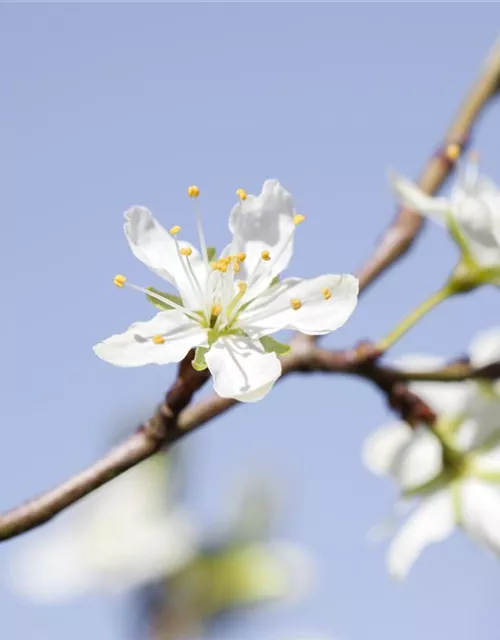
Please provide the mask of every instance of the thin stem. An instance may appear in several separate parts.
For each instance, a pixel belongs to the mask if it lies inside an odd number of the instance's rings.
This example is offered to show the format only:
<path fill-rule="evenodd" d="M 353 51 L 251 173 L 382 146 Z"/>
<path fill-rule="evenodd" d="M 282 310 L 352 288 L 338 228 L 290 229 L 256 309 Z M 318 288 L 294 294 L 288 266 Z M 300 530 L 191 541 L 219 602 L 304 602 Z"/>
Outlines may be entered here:
<path fill-rule="evenodd" d="M 407 316 L 383 339 L 377 343 L 376 348 L 383 352 L 392 346 L 428 313 L 453 294 L 453 292 L 447 285 L 432 295 L 415 309 Z"/>

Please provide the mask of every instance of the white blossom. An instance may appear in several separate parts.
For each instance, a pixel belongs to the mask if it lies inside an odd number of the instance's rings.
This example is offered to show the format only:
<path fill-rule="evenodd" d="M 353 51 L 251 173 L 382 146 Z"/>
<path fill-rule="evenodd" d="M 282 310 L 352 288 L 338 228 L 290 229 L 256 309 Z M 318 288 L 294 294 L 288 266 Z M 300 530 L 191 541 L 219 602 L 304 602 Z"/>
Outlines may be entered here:
<path fill-rule="evenodd" d="M 281 372 L 281 363 L 276 354 L 285 353 L 286 345 L 281 345 L 269 336 L 282 329 L 291 329 L 312 335 L 322 335 L 337 329 L 345 323 L 357 305 L 358 281 L 353 275 L 324 275 L 309 280 L 286 278 L 279 282 L 277 277 L 290 263 L 296 226 L 305 217 L 295 212 L 291 195 L 275 180 L 266 180 L 260 195 L 255 197 L 239 190 L 240 199 L 231 212 L 228 226 L 234 237 L 217 258 L 209 256 L 199 216 L 196 212 L 201 252 L 186 242 L 178 240 L 179 225 L 166 231 L 144 207 L 134 207 L 126 212 L 125 234 L 134 255 L 178 290 L 180 297 L 129 284 L 124 276 L 116 276 L 115 283 L 119 286 L 126 285 L 146 293 L 162 310 L 149 321 L 135 323 L 125 332 L 107 339 L 94 347 L 95 353 L 104 360 L 122 367 L 179 362 L 193 348 L 197 348 L 193 366 L 200 369 L 208 367 L 213 377 L 215 391 L 221 396 L 248 402 L 260 400 L 271 389 Z M 191 196 L 199 195 L 196 187 L 190 187 Z"/>
<path fill-rule="evenodd" d="M 363 448 L 364 463 L 374 474 L 391 476 L 401 489 L 401 501 L 409 501 L 413 508 L 410 515 L 390 546 L 387 559 L 390 574 L 396 578 L 403 579 L 421 552 L 427 545 L 444 540 L 459 526 L 471 537 L 496 553 L 500 554 L 500 395 L 498 385 L 470 380 L 462 382 L 412 382 L 408 387 L 436 412 L 438 417 L 432 429 L 423 425 L 413 428 L 404 421 L 398 421 L 380 428 L 368 437 Z M 476 337 L 470 346 L 470 360 L 475 367 L 485 366 L 498 360 L 500 352 L 500 331 L 492 328 Z M 426 356 L 414 356 L 401 359 L 398 366 L 419 371 L 437 369 L 443 364 L 441 360 Z"/>
<path fill-rule="evenodd" d="M 186 511 L 178 508 L 166 509 L 163 471 L 165 463 L 165 454 L 157 455 L 129 470 L 75 505 L 55 523 L 21 541 L 19 548 L 15 550 L 10 567 L 10 576 L 13 588 L 32 599 L 43 601 L 59 601 L 98 589 L 109 590 L 128 590 L 177 571 L 191 559 L 197 547 L 196 529 Z"/>
<path fill-rule="evenodd" d="M 402 204 L 440 223 L 448 226 L 453 236 L 466 251 L 469 265 L 478 268 L 488 268 L 488 280 L 500 286 L 500 188 L 488 178 L 479 174 L 477 162 L 471 160 L 459 173 L 449 197 L 432 197 L 423 192 L 416 184 L 396 173 L 391 174 L 391 184 Z"/>
<path fill-rule="evenodd" d="M 201 547 L 191 561 L 169 580 L 167 587 L 170 593 L 175 593 L 175 606 L 183 609 L 188 615 L 202 611 L 205 619 L 231 609 L 273 601 L 287 602 L 295 601 L 306 593 L 314 580 L 314 568 L 311 556 L 301 545 L 271 536 L 271 529 L 276 519 L 276 497 L 269 483 L 253 477 L 233 491 L 228 517 L 222 518 L 212 535 L 206 538 L 207 545 Z"/>

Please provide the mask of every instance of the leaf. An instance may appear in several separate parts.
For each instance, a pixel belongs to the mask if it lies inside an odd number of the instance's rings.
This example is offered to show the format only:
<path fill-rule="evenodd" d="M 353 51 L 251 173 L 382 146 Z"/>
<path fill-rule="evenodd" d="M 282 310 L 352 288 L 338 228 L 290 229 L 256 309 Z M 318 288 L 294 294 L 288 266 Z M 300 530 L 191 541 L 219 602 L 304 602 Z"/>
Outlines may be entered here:
<path fill-rule="evenodd" d="M 216 255 L 216 247 L 210 246 L 211 247 L 207 247 L 207 258 L 209 262 L 213 261 L 215 259 Z"/>
<path fill-rule="evenodd" d="M 267 354 L 268 353 L 275 353 L 282 356 L 286 355 L 291 352 L 291 347 L 287 344 L 281 343 L 270 336 L 266 336 L 259 339 Z"/>
<path fill-rule="evenodd" d="M 179 305 L 183 306 L 182 297 L 174 295 L 163 292 L 153 287 L 150 286 L 145 288 L 158 295 Z M 154 305 L 154 306 L 163 311 L 171 310 L 175 307 L 170 306 L 166 301 L 164 303 L 155 297 L 148 295 L 146 295 L 148 301 Z"/>
<path fill-rule="evenodd" d="M 198 346 L 195 351 L 195 355 L 191 363 L 192 367 L 197 371 L 202 371 L 207 369 L 207 364 L 205 358 L 206 353 L 209 351 L 209 347 Z"/>

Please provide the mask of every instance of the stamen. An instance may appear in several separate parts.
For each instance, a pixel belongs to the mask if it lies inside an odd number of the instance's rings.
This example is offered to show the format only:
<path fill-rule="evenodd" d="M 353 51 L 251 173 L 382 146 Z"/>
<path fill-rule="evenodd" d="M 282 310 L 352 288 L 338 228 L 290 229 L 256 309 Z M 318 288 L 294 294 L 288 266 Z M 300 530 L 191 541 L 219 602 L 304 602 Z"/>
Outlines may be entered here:
<path fill-rule="evenodd" d="M 271 258 L 270 252 L 268 250 L 264 250 L 261 254 L 261 259 L 265 261 L 269 261 Z"/>
<path fill-rule="evenodd" d="M 170 234 L 174 236 L 178 234 L 180 232 L 181 228 L 179 225 L 174 225 L 169 231 Z"/>
<path fill-rule="evenodd" d="M 453 161 L 451 162 L 456 161 L 459 157 L 461 153 L 461 149 L 460 145 L 456 143 L 452 143 L 447 146 L 445 151 L 445 155 L 448 160 Z"/>
<path fill-rule="evenodd" d="M 325 300 L 329 300 L 330 299 L 332 295 L 331 290 L 327 288 L 323 288 L 321 291 Z"/>
<path fill-rule="evenodd" d="M 195 185 L 190 185 L 187 190 L 188 196 L 192 198 L 196 198 L 198 197 L 200 192 L 199 188 Z"/>
<path fill-rule="evenodd" d="M 192 253 L 192 249 L 189 247 L 184 247 L 180 249 L 180 254 L 187 257 L 191 255 Z"/>
<path fill-rule="evenodd" d="M 123 275 L 119 274 L 117 274 L 114 278 L 113 282 L 117 287 L 122 288 L 126 282 L 127 278 Z"/>
<path fill-rule="evenodd" d="M 223 273 L 225 273 L 227 272 L 228 262 L 226 262 L 226 259 L 222 258 L 217 262 L 217 270 L 218 270 Z"/>
<path fill-rule="evenodd" d="M 218 263 L 216 261 L 212 261 L 210 264 L 212 270 L 217 270 L 218 268 Z"/>
<path fill-rule="evenodd" d="M 297 298 L 292 298 L 290 301 L 290 306 L 291 306 L 293 310 L 299 310 L 302 306 L 302 302 Z"/>
<path fill-rule="evenodd" d="M 237 286 L 239 291 L 229 304 L 226 310 L 227 321 L 229 327 L 234 322 L 234 318 L 231 317 L 235 309 L 247 291 L 248 287 L 247 283 L 243 281 L 238 281 Z"/>
<path fill-rule="evenodd" d="M 151 298 L 153 298 L 179 311 L 188 317 L 193 320 L 198 324 L 200 323 L 200 317 L 187 309 L 181 305 L 178 304 L 170 299 L 165 298 L 159 294 L 153 291 L 128 282 L 123 285 L 140 292 Z"/>
<path fill-rule="evenodd" d="M 233 270 L 236 274 L 237 273 L 240 271 L 241 267 L 240 268 L 240 263 L 235 261 L 232 266 L 233 266 Z"/>
<path fill-rule="evenodd" d="M 305 216 L 301 214 L 295 214 L 293 217 L 293 222 L 296 227 L 298 225 L 305 220 Z"/>
<path fill-rule="evenodd" d="M 158 335 L 153 336 L 152 341 L 154 344 L 159 345 L 163 344 L 165 342 L 165 338 L 162 336 L 158 334 Z"/>
<path fill-rule="evenodd" d="M 246 257 L 246 253 L 244 252 L 240 252 L 236 254 L 236 258 L 240 263 L 245 261 Z"/>
<path fill-rule="evenodd" d="M 247 195 L 246 191 L 242 189 L 238 189 L 236 192 L 236 193 L 241 200 L 243 201 L 247 199 Z"/>
<path fill-rule="evenodd" d="M 216 317 L 218 317 L 222 311 L 222 306 L 217 304 L 213 304 L 211 308 L 211 316 Z"/>

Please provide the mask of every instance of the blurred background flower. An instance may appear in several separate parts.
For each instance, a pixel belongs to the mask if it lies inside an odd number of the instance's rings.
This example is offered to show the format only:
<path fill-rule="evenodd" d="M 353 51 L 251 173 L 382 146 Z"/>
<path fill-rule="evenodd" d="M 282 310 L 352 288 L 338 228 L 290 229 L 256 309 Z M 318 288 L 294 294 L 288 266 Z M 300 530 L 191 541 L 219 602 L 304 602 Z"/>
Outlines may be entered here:
<path fill-rule="evenodd" d="M 214 531 L 204 531 L 196 521 L 196 514 L 179 500 L 180 486 L 189 468 L 186 446 L 168 455 L 160 453 L 125 473 L 78 503 L 52 524 L 28 537 L 12 558 L 10 576 L 12 586 L 26 597 L 47 603 L 80 596 L 91 590 L 124 591 L 138 589 L 137 597 L 141 599 L 147 635 L 157 640 L 168 640 L 201 637 L 205 629 L 215 623 L 231 624 L 238 611 L 269 603 L 295 598 L 306 593 L 313 578 L 312 557 L 299 545 L 272 536 L 279 504 L 271 481 L 256 477 L 248 478 L 232 496 L 222 496 L 222 502 L 229 506 L 227 519 L 221 518 Z"/>

